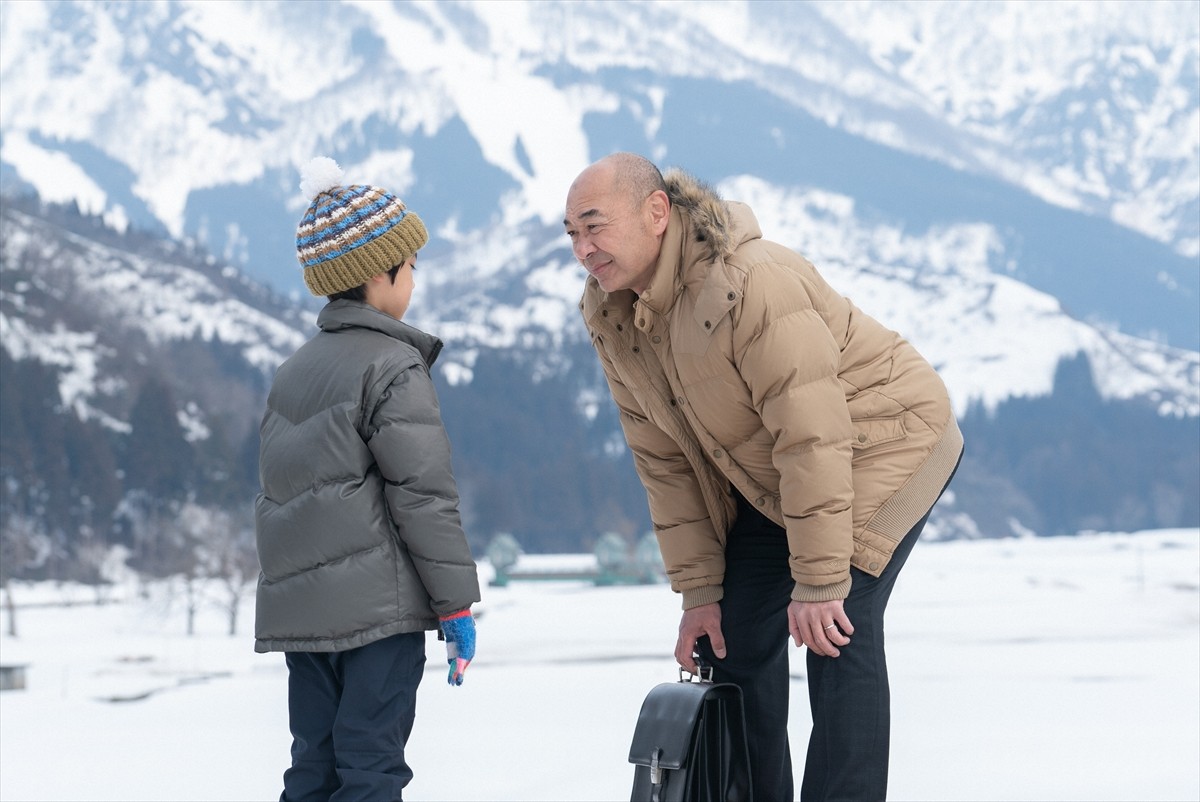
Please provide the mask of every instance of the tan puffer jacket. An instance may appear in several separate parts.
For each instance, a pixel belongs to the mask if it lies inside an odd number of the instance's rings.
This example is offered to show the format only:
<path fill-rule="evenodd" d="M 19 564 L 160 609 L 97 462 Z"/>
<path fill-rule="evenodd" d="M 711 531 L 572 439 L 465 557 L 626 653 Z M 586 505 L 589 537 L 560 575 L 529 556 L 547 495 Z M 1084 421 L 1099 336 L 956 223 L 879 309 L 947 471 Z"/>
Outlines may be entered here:
<path fill-rule="evenodd" d="M 723 201 L 694 178 L 677 171 L 666 174 L 672 209 L 654 278 L 640 298 L 628 290 L 607 294 L 589 277 L 580 306 L 610 385 L 643 484 L 669 578 L 687 608 L 721 599 L 725 543 L 735 512 L 732 487 L 787 531 L 796 600 L 817 601 L 844 598 L 849 593 L 851 564 L 875 576 L 885 568 L 897 543 L 934 504 L 961 456 L 963 441 L 944 385 L 932 367 L 908 342 L 859 310 L 826 283 L 811 264 L 791 250 L 763 239 L 753 212 L 743 204 Z"/>

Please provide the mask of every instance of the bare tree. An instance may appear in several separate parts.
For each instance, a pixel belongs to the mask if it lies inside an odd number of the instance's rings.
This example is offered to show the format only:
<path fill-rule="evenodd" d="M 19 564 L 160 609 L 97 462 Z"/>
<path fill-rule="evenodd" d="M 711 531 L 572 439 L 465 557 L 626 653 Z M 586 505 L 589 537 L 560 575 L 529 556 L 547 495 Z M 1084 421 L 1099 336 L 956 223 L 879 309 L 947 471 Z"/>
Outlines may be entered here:
<path fill-rule="evenodd" d="M 258 564 L 252 525 L 248 516 L 235 516 L 226 510 L 189 501 L 166 507 L 131 497 L 123 506 L 122 514 L 133 535 L 134 549 L 130 564 L 144 577 L 170 580 L 168 585 L 172 598 L 181 599 L 185 609 L 187 635 L 195 634 L 197 614 L 206 603 L 213 603 L 227 615 L 229 635 L 236 635 L 241 601 L 248 585 L 257 578 Z"/>
<path fill-rule="evenodd" d="M 184 591 L 186 630 L 186 636 L 194 636 L 196 629 L 196 618 L 201 602 L 205 596 L 203 578 L 198 575 L 200 566 L 196 563 L 189 565 L 187 570 L 178 577 L 181 581 Z"/>
<path fill-rule="evenodd" d="M 200 561 L 197 537 L 198 517 L 196 505 L 188 503 L 164 502 L 141 492 L 135 492 L 127 495 L 120 508 L 120 515 L 132 534 L 133 548 L 129 564 L 138 574 L 143 586 L 141 593 L 145 598 L 149 596 L 147 580 L 165 580 L 172 600 L 177 597 L 176 587 L 182 584 L 188 636 L 195 633 L 195 618 L 203 596 L 203 571 Z"/>
<path fill-rule="evenodd" d="M 18 514 L 10 514 L 0 528 L 0 585 L 3 591 L 5 609 L 7 613 L 7 634 L 11 637 L 17 637 L 18 632 L 16 609 L 12 583 L 23 571 L 43 565 L 52 551 L 52 544 L 49 536 L 39 521 L 32 517 Z"/>
<path fill-rule="evenodd" d="M 81 582 L 91 587 L 94 591 L 95 605 L 100 606 L 108 600 L 112 582 L 105 572 L 110 566 L 112 555 L 112 548 L 88 526 L 80 527 L 77 540 L 73 548 L 74 558 L 72 562 L 72 574 Z"/>
<path fill-rule="evenodd" d="M 259 567 L 252 524 L 248 516 L 235 516 L 224 510 L 187 503 L 181 513 L 181 523 L 187 530 L 196 547 L 197 563 L 203 576 L 217 587 L 215 605 L 227 615 L 229 636 L 237 635 L 238 619 L 242 598 L 249 584 L 257 578 Z"/>

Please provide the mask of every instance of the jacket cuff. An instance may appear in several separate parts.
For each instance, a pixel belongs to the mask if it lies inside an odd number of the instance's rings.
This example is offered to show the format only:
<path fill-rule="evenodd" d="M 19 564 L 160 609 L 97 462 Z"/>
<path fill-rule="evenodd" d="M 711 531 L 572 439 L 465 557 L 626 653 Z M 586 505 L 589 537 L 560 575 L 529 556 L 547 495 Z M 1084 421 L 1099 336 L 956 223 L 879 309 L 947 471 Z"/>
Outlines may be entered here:
<path fill-rule="evenodd" d="M 706 585 L 682 590 L 683 603 L 682 608 L 686 610 L 703 605 L 718 602 L 722 599 L 724 594 L 722 585 Z"/>
<path fill-rule="evenodd" d="M 792 600 L 806 602 L 819 602 L 835 600 L 843 600 L 848 596 L 851 586 L 852 579 L 849 577 L 837 583 L 816 586 L 797 583 L 791 595 Z"/>

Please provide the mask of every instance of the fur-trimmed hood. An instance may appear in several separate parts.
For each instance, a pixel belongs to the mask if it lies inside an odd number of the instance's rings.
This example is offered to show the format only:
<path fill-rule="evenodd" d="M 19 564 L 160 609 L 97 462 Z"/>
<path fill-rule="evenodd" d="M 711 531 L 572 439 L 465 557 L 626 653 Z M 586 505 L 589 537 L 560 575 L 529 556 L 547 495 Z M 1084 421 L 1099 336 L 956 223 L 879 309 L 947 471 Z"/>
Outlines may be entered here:
<path fill-rule="evenodd" d="M 682 170 L 675 168 L 667 171 L 664 176 L 668 197 L 672 205 L 679 208 L 691 223 L 691 234 L 695 242 L 706 244 L 706 262 L 730 257 L 742 239 L 734 234 L 736 227 L 731 217 L 729 205 L 707 184 Z"/>

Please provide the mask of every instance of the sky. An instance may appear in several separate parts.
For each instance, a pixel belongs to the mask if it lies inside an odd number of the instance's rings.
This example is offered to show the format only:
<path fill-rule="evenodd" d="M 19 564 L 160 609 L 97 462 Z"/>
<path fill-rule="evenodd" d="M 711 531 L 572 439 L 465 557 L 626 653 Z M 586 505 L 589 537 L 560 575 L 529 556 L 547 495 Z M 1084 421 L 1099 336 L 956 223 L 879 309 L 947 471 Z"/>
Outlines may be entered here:
<path fill-rule="evenodd" d="M 918 545 L 900 578 L 887 615 L 893 727 L 890 797 L 896 800 L 1196 800 L 1200 787 L 1200 529 L 1086 535 L 1070 538 L 958 541 Z M 45 800 L 262 800 L 278 798 L 289 753 L 283 656 L 252 652 L 253 594 L 244 601 L 239 635 L 230 638 L 223 614 L 212 605 L 202 610 L 194 637 L 185 636 L 182 596 L 159 584 L 140 597 L 134 584 L 115 585 L 101 607 L 90 589 L 16 584 L 18 638 L 0 634 L 0 662 L 27 664 L 27 689 L 0 693 L 0 798 L 6 802 Z M 515 582 L 505 588 L 485 587 L 478 620 L 478 653 L 460 689 L 445 685 L 444 646 L 429 636 L 429 659 L 407 757 L 416 775 L 405 794 L 408 800 L 627 800 L 632 783 L 628 749 L 642 700 L 653 686 L 678 679 L 672 656 L 680 603 L 665 585 L 600 589 L 583 582 Z M 793 648 L 790 731 L 798 779 L 809 725 L 803 653 Z"/>

